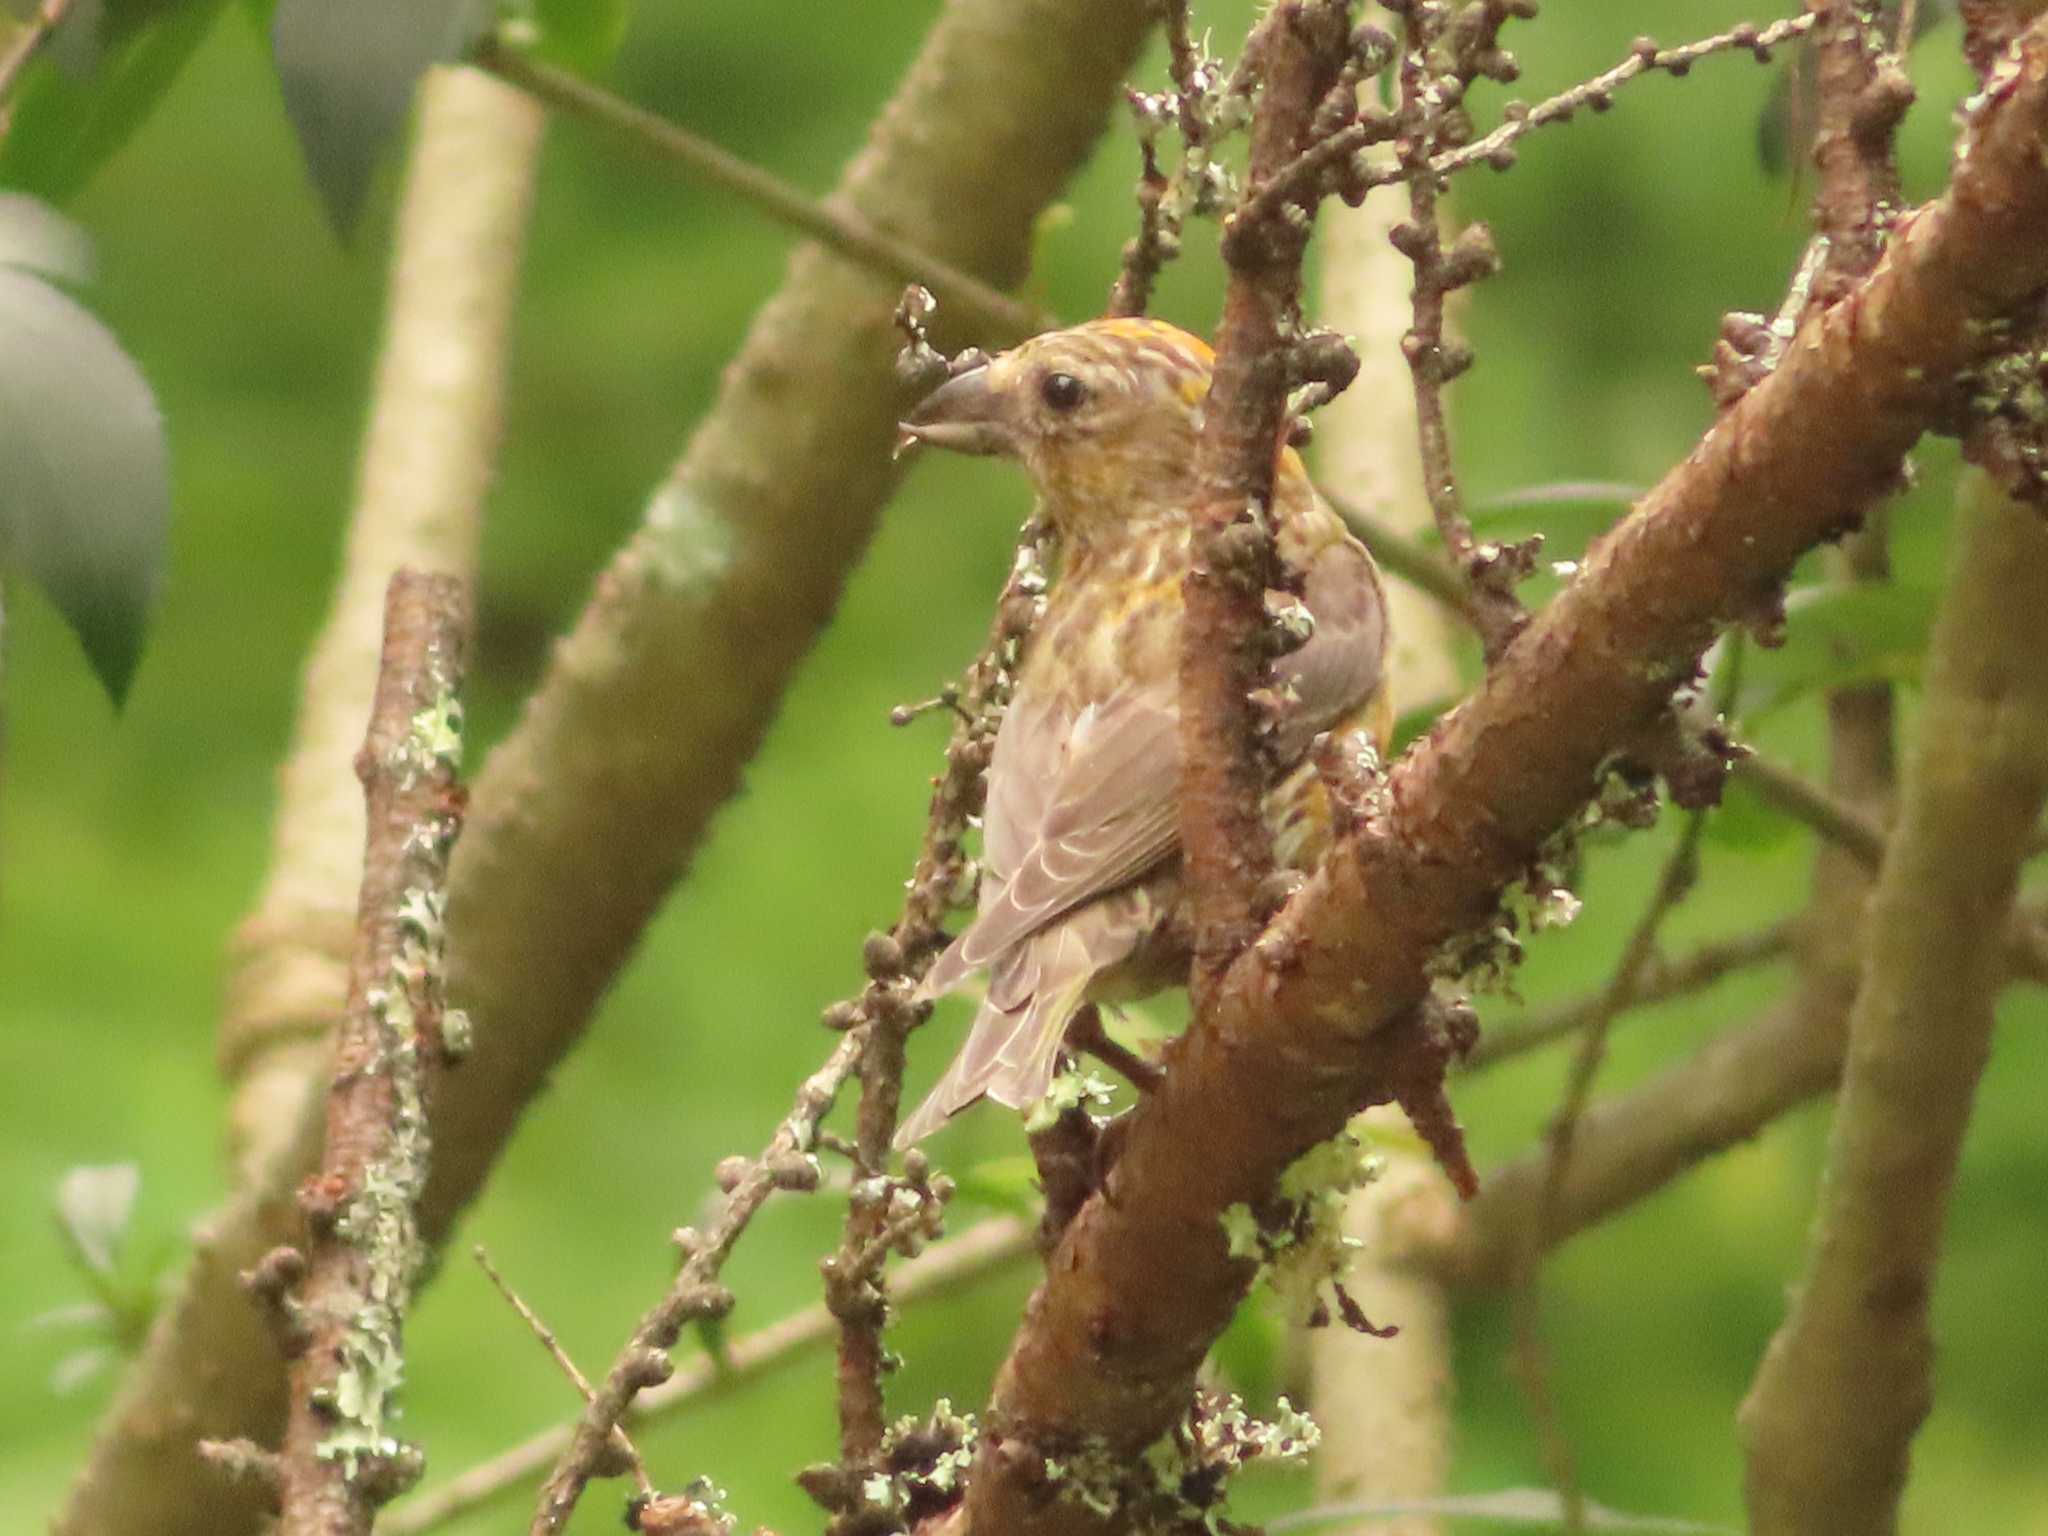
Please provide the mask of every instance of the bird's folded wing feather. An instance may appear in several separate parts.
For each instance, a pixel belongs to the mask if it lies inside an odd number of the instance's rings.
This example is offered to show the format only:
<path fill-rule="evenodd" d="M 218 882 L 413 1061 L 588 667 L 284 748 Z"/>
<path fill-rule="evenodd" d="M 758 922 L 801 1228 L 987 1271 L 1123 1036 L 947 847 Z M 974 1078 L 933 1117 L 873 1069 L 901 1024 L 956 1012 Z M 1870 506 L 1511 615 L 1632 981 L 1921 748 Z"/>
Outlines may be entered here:
<path fill-rule="evenodd" d="M 1383 682 L 1386 627 L 1384 594 L 1376 566 L 1362 546 L 1347 536 L 1324 547 L 1310 564 L 1304 580 L 1303 601 L 1314 620 L 1314 631 L 1308 642 L 1276 663 L 1276 682 L 1291 685 L 1298 702 L 1282 722 L 1276 746 L 1282 763 L 1292 763 L 1306 753 L 1315 734 L 1336 724 L 1377 690 Z"/>
<path fill-rule="evenodd" d="M 1072 715 L 1069 731 L 1021 728 L 1031 723 L 1014 713 L 1006 720 L 990 770 L 986 825 L 991 877 L 1000 882 L 969 929 L 936 963 L 923 990 L 936 996 L 1079 904 L 1135 879 L 1170 855 L 1177 843 L 1176 800 L 1180 761 L 1175 693 L 1169 678 L 1164 687 L 1131 684 Z"/>

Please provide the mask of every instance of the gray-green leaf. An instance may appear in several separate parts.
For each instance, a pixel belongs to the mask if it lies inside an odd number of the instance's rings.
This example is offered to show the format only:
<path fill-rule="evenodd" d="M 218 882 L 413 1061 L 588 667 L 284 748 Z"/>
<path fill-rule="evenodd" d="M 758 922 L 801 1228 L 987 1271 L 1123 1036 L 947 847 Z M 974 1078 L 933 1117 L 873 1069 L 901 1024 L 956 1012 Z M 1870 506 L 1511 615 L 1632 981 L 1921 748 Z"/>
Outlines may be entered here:
<path fill-rule="evenodd" d="M 169 508 L 167 456 L 161 420 L 147 382 L 107 329 L 73 299 L 19 264 L 0 265 L 0 552 L 42 588 L 74 629 L 99 679 L 117 703 L 124 697 L 139 656 L 142 636 L 161 578 Z M 24 249 L 37 245 L 20 224 L 15 232 Z"/>
<path fill-rule="evenodd" d="M 272 46 L 287 113 L 302 148 L 313 181 L 338 232 L 346 239 L 358 220 L 378 158 L 402 124 L 418 78 L 430 65 L 461 58 L 489 23 L 490 7 L 475 0 L 279 0 L 272 24 Z"/>

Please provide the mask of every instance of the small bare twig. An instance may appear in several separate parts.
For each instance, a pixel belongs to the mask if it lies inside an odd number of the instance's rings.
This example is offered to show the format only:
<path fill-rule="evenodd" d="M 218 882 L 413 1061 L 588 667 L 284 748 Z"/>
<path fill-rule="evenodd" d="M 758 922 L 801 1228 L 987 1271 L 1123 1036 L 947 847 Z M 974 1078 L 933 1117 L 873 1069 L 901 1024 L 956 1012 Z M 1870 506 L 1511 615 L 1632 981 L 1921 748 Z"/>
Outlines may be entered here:
<path fill-rule="evenodd" d="M 280 1462 L 277 1454 L 244 1437 L 225 1440 L 201 1440 L 196 1447 L 200 1459 L 216 1473 L 228 1481 L 248 1484 L 260 1491 L 273 1512 L 277 1510 L 280 1491 Z"/>
<path fill-rule="evenodd" d="M 698 1356 L 680 1365 L 671 1379 L 643 1393 L 635 1404 L 635 1423 L 646 1425 L 733 1392 L 772 1369 L 834 1337 L 838 1322 L 823 1304 L 814 1304 L 759 1330 L 732 1340 L 717 1358 Z M 380 1536 L 422 1536 L 547 1470 L 570 1443 L 572 1427 L 551 1428 L 463 1472 L 446 1483 L 405 1501 L 379 1523 Z M 911 1259 L 896 1273 L 894 1291 L 897 1302 L 951 1295 L 1030 1253 L 1031 1227 L 1016 1218 L 1000 1217 L 983 1222 Z"/>
<path fill-rule="evenodd" d="M 299 1192 L 307 1227 L 304 1280 L 282 1308 L 304 1332 L 304 1346 L 290 1362 L 288 1419 L 279 1455 L 281 1531 L 291 1536 L 368 1536 L 375 1510 L 418 1477 L 420 1454 L 395 1437 L 396 1395 L 403 1368 L 401 1326 L 426 1252 L 416 1214 L 429 1160 L 428 1109 L 433 1077 L 466 1048 L 467 1022 L 446 1006 L 442 919 L 447 861 L 462 819 L 460 680 L 469 609 L 464 585 L 457 579 L 400 571 L 387 588 L 384 647 L 368 735 L 355 763 L 368 807 L 364 869 L 347 1011 L 337 1029 L 322 1168 Z M 263 1268 L 280 1280 L 295 1267 L 275 1253 Z"/>
<path fill-rule="evenodd" d="M 1056 318 L 1029 304 L 1003 294 L 970 274 L 876 226 L 842 203 L 824 202 L 688 130 L 569 73 L 520 52 L 489 33 L 478 45 L 472 62 L 549 105 L 606 130 L 696 178 L 733 193 L 772 218 L 817 241 L 843 257 L 897 280 L 924 284 L 952 304 L 978 312 L 999 332 L 1019 339 L 1057 324 Z"/>
<path fill-rule="evenodd" d="M 1545 1165 L 1538 1198 L 1527 1224 L 1514 1307 L 1514 1357 L 1544 1448 L 1553 1483 L 1563 1502 L 1563 1528 L 1574 1533 L 1585 1528 L 1586 1506 L 1577 1478 L 1576 1460 L 1558 1408 L 1549 1391 L 1546 1352 L 1542 1338 L 1540 1277 L 1546 1232 L 1552 1227 L 1570 1166 L 1576 1134 L 1604 1058 L 1610 1029 L 1637 991 L 1652 960 L 1661 925 L 1694 884 L 1706 811 L 1693 811 L 1664 864 L 1654 891 L 1631 933 L 1595 1013 L 1582 1032 L 1562 1098 L 1545 1138 Z"/>
<path fill-rule="evenodd" d="M 1513 590 L 1533 569 L 1540 539 L 1509 547 L 1477 540 L 1465 515 L 1452 457 L 1442 388 L 1472 366 L 1473 351 L 1445 335 L 1445 305 L 1449 294 L 1496 273 L 1500 262 L 1487 226 L 1474 222 L 1446 250 L 1440 231 L 1438 205 L 1442 182 L 1433 162 L 1440 152 L 1469 136 L 1469 119 L 1462 104 L 1466 90 L 1481 73 L 1512 78 L 1515 62 L 1497 44 L 1498 27 L 1527 6 L 1488 4 L 1463 14 L 1478 17 L 1476 31 L 1455 28 L 1448 9 L 1418 4 L 1404 7 L 1392 173 L 1406 183 L 1409 213 L 1388 237 L 1413 268 L 1412 319 L 1401 348 L 1411 370 L 1424 489 L 1449 558 L 1470 589 L 1470 605 L 1488 661 L 1497 658 L 1528 617 Z"/>
<path fill-rule="evenodd" d="M 1158 0 L 1167 41 L 1172 91 L 1159 94 L 1126 92 L 1138 132 L 1142 169 L 1135 193 L 1140 215 L 1138 233 L 1123 249 L 1119 275 L 1111 291 L 1106 312 L 1121 317 L 1145 313 L 1158 272 L 1179 253 L 1182 226 L 1189 211 L 1207 211 L 1214 203 L 1217 173 L 1211 158 L 1215 142 L 1229 127 L 1216 121 L 1217 70 L 1191 35 L 1188 0 Z M 1170 121 L 1177 130 L 1182 144 L 1181 166 L 1171 177 L 1161 168 L 1157 136 Z"/>
<path fill-rule="evenodd" d="M 684 1262 L 670 1290 L 643 1318 L 584 1411 L 569 1442 L 543 1487 L 531 1525 L 533 1536 L 551 1536 L 562 1529 L 588 1481 L 603 1472 L 612 1432 L 638 1394 L 669 1379 L 674 1369 L 668 1354 L 687 1323 L 722 1318 L 730 1312 L 735 1298 L 717 1279 L 728 1257 L 756 1213 L 778 1189 L 802 1185 L 801 1169 L 816 1169 L 813 1152 L 818 1127 L 847 1078 L 857 1069 L 865 1033 L 855 1030 L 843 1037 L 828 1058 L 800 1087 L 793 1107 L 758 1157 L 735 1168 L 719 1215 L 706 1232 L 684 1227 L 673 1235 Z"/>
<path fill-rule="evenodd" d="M 1601 74 L 1528 108 L 1510 106 L 1501 125 L 1481 138 L 1436 156 L 1430 166 L 1438 176 L 1447 176 L 1481 163 L 1503 170 L 1514 164 L 1514 145 L 1533 130 L 1568 121 L 1579 109 L 1607 110 L 1614 91 L 1638 76 L 1658 70 L 1681 78 L 1695 63 L 1716 53 L 1749 50 L 1765 63 L 1774 49 L 1807 33 L 1816 23 L 1811 13 L 1785 18 L 1761 28 L 1747 22 L 1697 42 L 1666 49 L 1646 38 L 1635 41 L 1627 58 Z"/>
<path fill-rule="evenodd" d="M 1773 760 L 1752 752 L 1734 763 L 1732 771 L 1774 809 L 1814 830 L 1825 840 L 1846 850 L 1873 873 L 1882 857 L 1886 835 L 1883 826 L 1873 816 L 1830 795 L 1826 790 Z"/>
<path fill-rule="evenodd" d="M 1625 1010 L 1645 1008 L 1708 989 L 1728 976 L 1781 959 L 1793 950 L 1797 928 L 1796 920 L 1787 920 L 1724 940 L 1707 943 L 1675 960 L 1652 959 L 1642 967 L 1620 1006 Z M 1606 987 L 1505 1025 L 1491 1025 L 1456 1070 L 1466 1073 L 1479 1071 L 1594 1026 L 1612 1006 L 1612 990 Z"/>
<path fill-rule="evenodd" d="M 587 1404 L 594 1398 L 594 1390 L 552 1331 L 502 1275 L 490 1258 L 485 1246 L 478 1244 L 471 1249 L 474 1259 L 501 1296 L 521 1319 Z M 615 1426 L 612 1433 L 611 1450 L 619 1465 L 630 1469 L 642 1495 L 651 1498 L 655 1493 L 642 1457 L 622 1427 Z"/>
<path fill-rule="evenodd" d="M 0 56 L 0 132 L 4 132 L 11 109 L 9 99 L 28 65 L 48 42 L 69 11 L 72 0 L 42 0 L 35 12 L 22 21 Z"/>

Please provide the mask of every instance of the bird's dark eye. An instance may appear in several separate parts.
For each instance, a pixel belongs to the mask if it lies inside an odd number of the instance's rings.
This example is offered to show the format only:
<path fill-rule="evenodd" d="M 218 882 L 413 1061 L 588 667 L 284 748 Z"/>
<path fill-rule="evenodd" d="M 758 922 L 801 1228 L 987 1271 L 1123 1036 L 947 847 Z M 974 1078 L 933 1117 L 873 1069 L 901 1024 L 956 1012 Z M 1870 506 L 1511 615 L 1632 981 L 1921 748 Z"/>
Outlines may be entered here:
<path fill-rule="evenodd" d="M 1081 381 L 1072 375 L 1062 372 L 1053 372 L 1045 375 L 1040 384 L 1041 397 L 1049 408 L 1063 413 L 1073 411 L 1086 399 L 1087 391 Z"/>

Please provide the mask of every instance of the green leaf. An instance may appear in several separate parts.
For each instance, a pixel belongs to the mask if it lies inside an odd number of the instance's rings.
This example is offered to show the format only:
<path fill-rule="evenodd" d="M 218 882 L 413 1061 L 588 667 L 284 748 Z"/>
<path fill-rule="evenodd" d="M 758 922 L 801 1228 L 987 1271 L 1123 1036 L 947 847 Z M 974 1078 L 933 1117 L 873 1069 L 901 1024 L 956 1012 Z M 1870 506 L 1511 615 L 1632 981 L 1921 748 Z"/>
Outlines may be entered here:
<path fill-rule="evenodd" d="M 597 73 L 610 64 L 623 40 L 631 15 L 630 0 L 532 0 L 532 21 L 535 28 L 534 53 L 544 59 L 583 73 Z"/>
<path fill-rule="evenodd" d="M 149 385 L 106 328 L 75 301 L 34 273 L 49 269 L 55 246 L 82 246 L 83 236 L 58 237 L 47 209 L 27 218 L 12 199 L 0 215 L 0 362 L 0 550 L 46 592 L 72 627 L 102 683 L 117 704 L 125 697 L 161 574 L 169 512 L 167 458 L 161 422 Z"/>
<path fill-rule="evenodd" d="M 418 78 L 429 66 L 462 57 L 490 22 L 490 6 L 477 0 L 279 0 L 272 24 L 272 46 L 286 108 L 316 188 L 339 235 L 346 239 L 358 221 L 378 158 L 402 125 Z"/>
<path fill-rule="evenodd" d="M 1741 712 L 1745 719 L 1762 718 L 1816 692 L 1868 682 L 1916 683 L 1923 665 L 1937 600 L 1935 587 L 1910 584 L 1871 584 L 1810 586 L 1787 594 L 1784 644 L 1771 648 L 1752 646 L 1746 661 Z"/>
<path fill-rule="evenodd" d="M 182 0 L 170 5 L 157 0 L 128 0 L 108 6 L 100 29 L 98 58 L 90 76 L 81 79 L 63 70 L 37 67 L 25 80 L 15 102 L 12 124 L 0 143 L 0 182 L 60 204 L 69 199 L 125 144 L 155 108 L 183 66 L 204 39 L 221 10 L 223 0 Z"/>

